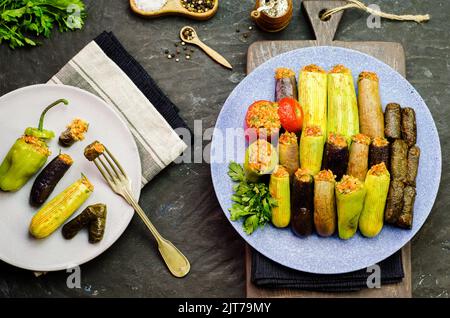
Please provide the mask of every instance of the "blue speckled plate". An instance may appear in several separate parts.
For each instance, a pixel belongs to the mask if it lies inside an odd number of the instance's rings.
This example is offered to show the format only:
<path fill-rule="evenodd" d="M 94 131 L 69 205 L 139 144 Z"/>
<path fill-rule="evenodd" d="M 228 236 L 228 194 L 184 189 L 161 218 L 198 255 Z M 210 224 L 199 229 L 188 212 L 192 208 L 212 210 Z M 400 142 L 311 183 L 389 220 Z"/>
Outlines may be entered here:
<path fill-rule="evenodd" d="M 422 151 L 417 182 L 417 194 L 414 210 L 413 230 L 404 230 L 385 225 L 378 237 L 370 239 L 365 238 L 358 233 L 351 240 L 343 241 L 336 237 L 324 238 L 314 235 L 304 239 L 294 236 L 289 229 L 277 229 L 270 225 L 256 231 L 252 235 L 248 235 L 243 231 L 241 222 L 230 222 L 236 231 L 255 249 L 272 260 L 288 267 L 306 272 L 326 274 L 350 272 L 370 266 L 388 257 L 403 247 L 418 231 L 424 223 L 431 210 L 439 187 L 441 171 L 441 152 L 439 138 L 432 116 L 424 101 L 410 83 L 403 78 L 400 74 L 384 63 L 370 56 L 353 50 L 335 47 L 312 47 L 292 51 L 275 57 L 258 67 L 237 86 L 226 101 L 216 123 L 216 129 L 225 132 L 227 128 L 242 128 L 247 107 L 254 101 L 262 99 L 274 100 L 274 70 L 278 67 L 288 67 L 298 71 L 302 66 L 314 63 L 328 70 L 336 64 L 343 64 L 351 69 L 355 80 L 362 70 L 375 71 L 379 75 L 381 97 L 383 106 L 390 102 L 396 102 L 404 106 L 409 106 L 415 109 L 417 117 L 418 137 L 417 142 Z M 231 206 L 232 182 L 227 175 L 227 165 L 230 160 L 244 161 L 244 149 L 236 144 L 227 151 L 224 145 L 229 143 L 232 136 L 215 132 L 213 137 L 211 156 L 211 169 L 213 184 L 220 204 L 227 218 L 231 218 L 228 210 Z"/>

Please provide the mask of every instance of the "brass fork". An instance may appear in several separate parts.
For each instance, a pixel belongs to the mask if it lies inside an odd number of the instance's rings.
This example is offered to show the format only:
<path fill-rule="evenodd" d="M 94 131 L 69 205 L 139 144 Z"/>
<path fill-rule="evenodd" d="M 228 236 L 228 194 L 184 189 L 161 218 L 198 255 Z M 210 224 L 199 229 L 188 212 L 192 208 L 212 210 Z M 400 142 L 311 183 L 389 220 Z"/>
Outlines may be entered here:
<path fill-rule="evenodd" d="M 183 277 L 187 275 L 190 270 L 190 264 L 187 258 L 169 241 L 162 237 L 133 197 L 131 187 L 131 183 L 123 168 L 107 148 L 105 146 L 105 152 L 98 157 L 94 162 L 100 172 L 114 192 L 121 196 L 132 206 L 153 235 L 157 242 L 159 250 L 168 268 L 173 275 L 177 277 Z"/>

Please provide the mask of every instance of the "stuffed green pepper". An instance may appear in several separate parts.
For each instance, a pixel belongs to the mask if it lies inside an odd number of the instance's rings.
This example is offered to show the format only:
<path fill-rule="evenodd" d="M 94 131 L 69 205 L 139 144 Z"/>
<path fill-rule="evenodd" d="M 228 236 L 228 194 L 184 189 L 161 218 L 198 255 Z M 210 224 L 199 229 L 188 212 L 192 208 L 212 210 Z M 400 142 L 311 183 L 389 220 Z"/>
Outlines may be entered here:
<path fill-rule="evenodd" d="M 43 129 L 44 120 L 46 113 L 53 107 L 62 103 L 67 105 L 68 101 L 64 99 L 60 99 L 46 107 L 42 113 L 39 120 L 39 124 L 37 128 L 29 127 L 25 130 L 24 135 L 18 138 L 7 154 L 0 166 L 0 190 L 5 191 L 17 191 L 23 187 L 29 180 L 34 175 L 43 167 L 51 153 L 46 142 L 54 137 L 54 132 Z"/>

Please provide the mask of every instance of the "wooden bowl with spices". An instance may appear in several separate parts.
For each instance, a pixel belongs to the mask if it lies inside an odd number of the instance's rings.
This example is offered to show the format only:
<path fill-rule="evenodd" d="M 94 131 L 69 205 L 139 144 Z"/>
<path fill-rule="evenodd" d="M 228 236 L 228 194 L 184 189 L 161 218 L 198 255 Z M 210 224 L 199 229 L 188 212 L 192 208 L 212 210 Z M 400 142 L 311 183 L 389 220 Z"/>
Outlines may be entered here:
<path fill-rule="evenodd" d="M 214 16 L 218 9 L 219 5 L 218 0 L 130 0 L 130 5 L 133 12 L 142 16 L 150 18 L 154 18 L 169 15 L 178 15 L 197 20 L 207 20 Z"/>

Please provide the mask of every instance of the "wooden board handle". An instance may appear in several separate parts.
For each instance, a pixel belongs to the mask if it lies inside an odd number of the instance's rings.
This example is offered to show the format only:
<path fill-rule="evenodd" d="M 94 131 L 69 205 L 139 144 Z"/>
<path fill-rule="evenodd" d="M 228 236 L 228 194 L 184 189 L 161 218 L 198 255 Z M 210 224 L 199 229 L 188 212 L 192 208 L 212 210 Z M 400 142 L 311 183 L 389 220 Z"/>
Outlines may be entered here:
<path fill-rule="evenodd" d="M 345 1 L 335 0 L 328 0 L 324 1 L 316 0 L 303 0 L 303 4 L 305 9 L 314 31 L 318 45 L 330 45 L 333 40 L 338 26 L 343 14 L 343 11 L 334 14 L 326 21 L 320 20 L 320 14 L 326 9 L 330 9 L 336 7 L 345 5 L 347 3 Z"/>

